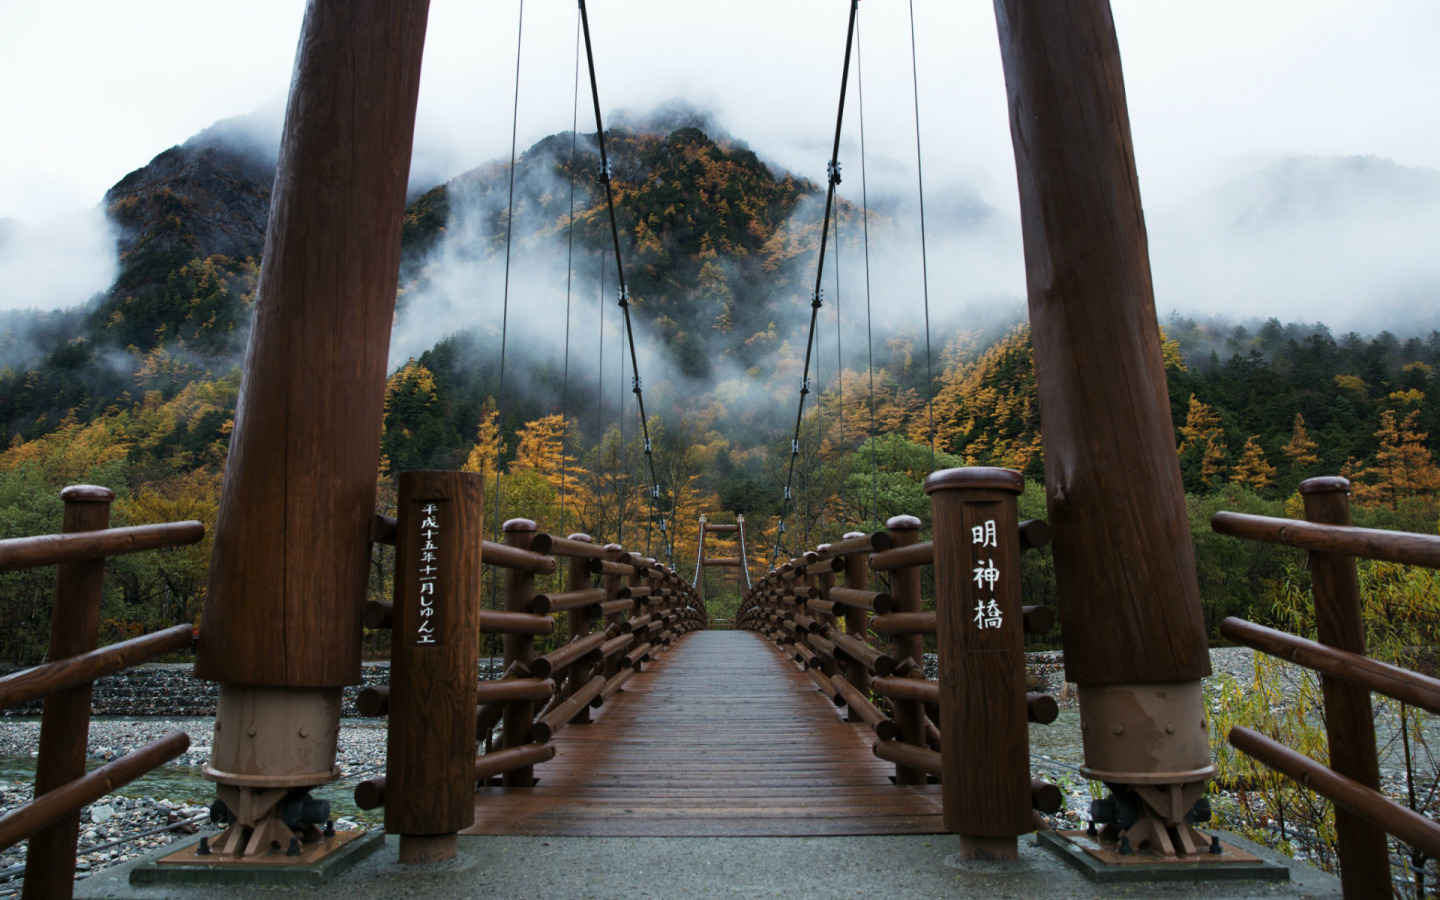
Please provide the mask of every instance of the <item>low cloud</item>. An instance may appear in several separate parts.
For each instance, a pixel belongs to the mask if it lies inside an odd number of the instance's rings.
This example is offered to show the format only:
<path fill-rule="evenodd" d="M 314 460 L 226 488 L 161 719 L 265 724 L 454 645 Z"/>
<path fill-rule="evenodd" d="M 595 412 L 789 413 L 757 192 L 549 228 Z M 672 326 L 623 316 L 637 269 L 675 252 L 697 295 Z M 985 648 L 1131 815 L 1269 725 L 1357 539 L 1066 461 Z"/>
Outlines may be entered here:
<path fill-rule="evenodd" d="M 1157 302 L 1162 315 L 1167 311 L 1324 322 L 1337 332 L 1353 330 L 1373 335 L 1383 329 L 1406 333 L 1437 327 L 1436 301 L 1440 299 L 1440 257 L 1433 246 L 1440 231 L 1440 171 L 1402 166 L 1376 157 L 1294 157 L 1273 162 L 1147 217 Z"/>
<path fill-rule="evenodd" d="M 116 277 L 118 262 L 113 229 L 99 207 L 38 223 L 23 222 L 13 219 L 0 219 L 0 310 L 35 308 L 45 310 L 76 306 L 109 287 Z"/>

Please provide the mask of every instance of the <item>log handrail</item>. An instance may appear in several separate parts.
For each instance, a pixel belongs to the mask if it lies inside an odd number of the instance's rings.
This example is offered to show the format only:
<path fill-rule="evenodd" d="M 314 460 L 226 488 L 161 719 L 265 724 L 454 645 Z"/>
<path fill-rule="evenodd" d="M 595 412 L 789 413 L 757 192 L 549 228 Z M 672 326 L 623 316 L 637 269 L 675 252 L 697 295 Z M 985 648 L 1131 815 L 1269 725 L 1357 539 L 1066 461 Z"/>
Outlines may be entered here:
<path fill-rule="evenodd" d="M 11 708 L 24 705 L 59 691 L 91 683 L 99 678 L 114 674 L 165 655 L 189 648 L 193 642 L 194 626 L 178 625 L 171 628 L 103 647 L 84 654 L 41 665 L 0 678 L 0 708 Z"/>
<path fill-rule="evenodd" d="M 205 528 L 199 521 L 187 520 L 178 522 L 112 528 L 102 531 L 67 533 L 0 540 L 0 572 L 37 568 L 64 563 L 99 559 L 197 543 L 204 538 Z"/>
<path fill-rule="evenodd" d="M 612 636 L 603 631 L 594 633 L 574 641 L 535 659 L 531 665 L 532 671 L 537 678 L 549 677 L 568 668 L 576 662 L 592 654 L 598 655 L 599 648 Z"/>
<path fill-rule="evenodd" d="M 0 850 L 30 838 L 25 867 L 26 895 L 72 897 L 80 809 L 186 752 L 190 737 L 180 730 L 88 773 L 83 769 L 90 722 L 91 686 L 95 680 L 193 645 L 194 626 L 183 624 L 97 649 L 96 644 L 105 565 L 108 557 L 197 543 L 206 535 L 204 525 L 194 520 L 115 528 L 108 527 L 114 492 L 102 487 L 76 484 L 60 492 L 64 506 L 62 533 L 0 541 L 0 572 L 58 565 L 51 627 L 50 662 L 0 679 L 0 709 L 44 699 L 39 746 L 48 750 L 37 761 L 33 800 L 0 818 Z"/>
<path fill-rule="evenodd" d="M 20 841 L 74 813 L 183 754 L 191 746 L 188 734 L 182 731 L 175 731 L 160 739 L 116 759 L 61 787 L 41 795 L 0 818 L 0 850 L 7 849 Z"/>
<path fill-rule="evenodd" d="M 1223 636 L 1264 653 L 1384 695 L 1440 716 L 1440 680 L 1396 666 L 1338 649 L 1235 617 L 1228 617 L 1221 622 L 1220 631 Z"/>
<path fill-rule="evenodd" d="M 1434 857 L 1440 856 L 1440 824 L 1395 802 L 1383 794 L 1335 772 L 1331 769 L 1271 739 L 1243 726 L 1233 726 L 1227 737 L 1232 746 L 1265 765 L 1297 781 L 1355 815 Z"/>
<path fill-rule="evenodd" d="M 498 610 L 480 610 L 480 633 L 540 636 L 550 635 L 555 632 L 555 620 L 546 615 Z"/>
<path fill-rule="evenodd" d="M 546 533 L 540 533 L 535 536 L 531 545 L 532 551 L 545 555 L 560 556 L 573 559 L 605 560 L 605 545 L 601 544 L 581 541 L 570 538 L 564 538 Z"/>
<path fill-rule="evenodd" d="M 884 572 L 933 564 L 935 548 L 933 540 L 890 549 L 870 556 L 867 563 L 873 571 Z"/>
<path fill-rule="evenodd" d="M 588 588 L 580 590 L 534 594 L 530 602 L 531 612 L 538 615 L 546 615 L 550 613 L 580 609 L 597 605 L 606 599 L 607 594 L 604 588 Z"/>
<path fill-rule="evenodd" d="M 829 591 L 828 598 L 832 603 L 837 603 L 882 615 L 890 612 L 893 608 L 893 601 L 888 593 L 871 591 L 847 587 L 834 587 Z"/>
<path fill-rule="evenodd" d="M 1222 512 L 1212 516 L 1212 529 L 1221 534 L 1308 550 L 1315 599 L 1317 642 L 1231 617 L 1221 623 L 1221 633 L 1233 640 L 1320 673 L 1324 689 L 1324 717 L 1330 761 L 1326 766 L 1241 726 L 1230 729 L 1229 744 L 1262 764 L 1297 781 L 1336 804 L 1336 833 L 1342 891 L 1346 897 L 1373 896 L 1390 891 L 1390 867 L 1386 832 L 1432 855 L 1440 855 L 1440 826 L 1379 792 L 1381 784 L 1371 702 L 1372 690 L 1435 713 L 1440 711 L 1440 681 L 1368 658 L 1356 565 L 1356 557 L 1440 569 L 1440 537 L 1353 527 L 1350 523 L 1349 482 L 1342 478 L 1311 478 L 1299 485 L 1307 521 Z"/>
<path fill-rule="evenodd" d="M 1340 554 L 1388 562 L 1440 569 L 1440 536 L 1335 525 L 1222 511 L 1212 516 L 1212 530 L 1229 536 L 1277 544 L 1310 551 Z"/>

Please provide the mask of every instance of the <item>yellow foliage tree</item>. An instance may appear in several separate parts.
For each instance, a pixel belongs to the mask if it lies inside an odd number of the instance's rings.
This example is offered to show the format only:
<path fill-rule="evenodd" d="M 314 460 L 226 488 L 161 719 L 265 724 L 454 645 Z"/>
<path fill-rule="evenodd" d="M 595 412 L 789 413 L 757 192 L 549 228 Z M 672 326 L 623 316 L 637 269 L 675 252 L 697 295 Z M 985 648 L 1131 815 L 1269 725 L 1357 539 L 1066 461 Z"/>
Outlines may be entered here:
<path fill-rule="evenodd" d="M 941 387 L 935 398 L 936 448 L 962 455 L 969 465 L 997 465 L 1024 470 L 1040 455 L 1039 403 L 1028 325 L 1014 327 L 1005 337 L 985 350 L 973 363 L 957 362 L 941 377 Z M 927 441 L 923 421 L 911 428 L 909 438 L 917 443 Z"/>
<path fill-rule="evenodd" d="M 513 474 L 532 469 L 554 488 L 559 508 L 559 521 L 553 523 L 555 530 L 568 532 L 572 526 L 579 527 L 578 511 L 588 506 L 591 501 L 585 486 L 590 474 L 580 467 L 575 457 L 565 452 L 566 422 L 562 414 L 552 414 L 530 422 L 518 431 L 516 453 L 509 469 Z"/>
<path fill-rule="evenodd" d="M 481 419 L 477 428 L 477 440 L 461 471 L 480 473 L 486 477 L 487 486 L 498 470 L 498 459 L 505 448 L 501 442 L 498 423 L 498 412 L 492 398 L 487 398 L 482 408 Z"/>
<path fill-rule="evenodd" d="M 1430 495 L 1440 490 L 1440 471 L 1425 443 L 1427 433 L 1418 431 L 1419 410 L 1413 411 L 1397 425 L 1395 411 L 1387 410 L 1382 413 L 1380 427 L 1376 433 L 1380 446 L 1371 465 L 1356 469 L 1353 460 L 1342 469 L 1342 474 L 1352 479 L 1352 495 L 1358 503 L 1372 506 L 1381 505 L 1394 509 L 1405 499 Z"/>
<path fill-rule="evenodd" d="M 1238 483 L 1247 485 L 1258 492 L 1268 486 L 1276 473 L 1276 468 L 1266 461 L 1263 450 L 1258 441 L 1258 436 L 1251 436 L 1247 440 L 1241 452 L 1241 456 L 1232 473 L 1231 480 Z"/>
<path fill-rule="evenodd" d="M 1200 456 L 1199 475 L 1202 483 L 1210 484 L 1213 479 L 1225 473 L 1225 462 L 1228 452 L 1218 415 L 1192 393 L 1189 404 L 1186 424 L 1180 430 L 1181 439 L 1178 452 L 1182 459 L 1182 467 L 1187 456 L 1193 458 L 1193 454 L 1198 446 Z"/>
<path fill-rule="evenodd" d="M 1187 371 L 1180 349 L 1179 342 L 1169 337 L 1163 326 L 1160 326 L 1160 337 L 1164 367 L 1168 370 L 1183 372 Z"/>
<path fill-rule="evenodd" d="M 1290 461 L 1292 468 L 1302 470 L 1318 463 L 1318 457 L 1314 452 L 1317 446 L 1316 442 L 1309 438 L 1302 414 L 1297 413 L 1295 417 L 1291 440 L 1284 446 L 1283 451 Z"/>
<path fill-rule="evenodd" d="M 1203 444 L 1212 432 L 1219 430 L 1220 422 L 1218 415 L 1206 404 L 1198 400 L 1196 395 L 1192 393 L 1189 402 L 1186 424 L 1180 429 L 1181 439 L 1178 450 L 1182 455 L 1198 444 Z"/>

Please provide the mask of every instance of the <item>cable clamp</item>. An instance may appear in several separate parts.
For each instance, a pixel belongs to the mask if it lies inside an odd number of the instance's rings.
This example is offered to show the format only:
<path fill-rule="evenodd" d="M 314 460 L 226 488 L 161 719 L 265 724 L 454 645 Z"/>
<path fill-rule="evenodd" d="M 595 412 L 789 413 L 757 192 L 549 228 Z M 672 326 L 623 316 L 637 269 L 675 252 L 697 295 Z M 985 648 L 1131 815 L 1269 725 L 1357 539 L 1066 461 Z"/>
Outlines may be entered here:
<path fill-rule="evenodd" d="M 632 377 L 632 393 L 639 394 L 642 392 L 641 385 L 641 381 L 640 376 L 636 375 Z M 650 452 L 648 446 L 645 452 Z"/>
<path fill-rule="evenodd" d="M 644 439 L 644 453 L 648 455 L 652 453 L 652 440 L 648 437 Z"/>
<path fill-rule="evenodd" d="M 823 300 L 824 292 L 823 288 L 817 288 L 812 295 L 812 309 L 820 309 L 823 305 Z"/>
<path fill-rule="evenodd" d="M 786 533 L 786 528 L 785 524 L 782 519 L 778 524 L 777 533 L 782 535 Z"/>
<path fill-rule="evenodd" d="M 838 185 L 842 181 L 841 177 L 840 164 L 838 160 L 834 159 L 827 162 L 827 174 L 830 185 Z"/>
<path fill-rule="evenodd" d="M 659 529 L 662 533 L 666 533 L 667 529 L 666 525 L 666 521 L 663 517 L 659 519 Z"/>
<path fill-rule="evenodd" d="M 597 177 L 600 183 L 607 184 L 611 181 L 611 168 L 608 160 L 600 164 Z"/>
<path fill-rule="evenodd" d="M 802 396 L 810 394 L 811 380 L 807 375 L 803 380 L 802 387 L 800 392 Z"/>
<path fill-rule="evenodd" d="M 618 305 L 622 308 L 627 308 L 630 298 L 628 286 L 620 286 L 617 290 Z"/>
<path fill-rule="evenodd" d="M 784 490 L 784 495 L 783 499 L 787 502 L 792 501 L 793 497 L 791 487 L 787 485 Z"/>
<path fill-rule="evenodd" d="M 659 499 L 661 495 L 659 486 L 656 484 L 652 485 L 651 494 L 653 499 Z"/>
<path fill-rule="evenodd" d="M 800 443 L 798 439 L 792 439 L 792 446 L 791 448 L 792 456 L 798 456 L 800 452 Z"/>

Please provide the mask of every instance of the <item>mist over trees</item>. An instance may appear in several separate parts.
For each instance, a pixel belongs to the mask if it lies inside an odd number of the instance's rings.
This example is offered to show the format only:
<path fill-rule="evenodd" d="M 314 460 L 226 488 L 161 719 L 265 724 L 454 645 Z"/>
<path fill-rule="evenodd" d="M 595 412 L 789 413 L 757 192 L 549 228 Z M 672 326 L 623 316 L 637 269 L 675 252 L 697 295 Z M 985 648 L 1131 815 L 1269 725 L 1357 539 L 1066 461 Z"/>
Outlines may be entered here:
<path fill-rule="evenodd" d="M 508 206 L 509 165 L 487 164 L 415 197 L 399 226 L 405 251 L 377 477 L 381 511 L 394 502 L 394 474 L 416 468 L 461 468 L 485 474 L 490 536 L 506 518 L 522 516 L 559 535 L 579 530 L 650 553 L 690 576 L 699 516 L 745 515 L 751 571 L 852 530 L 878 529 L 893 514 L 929 515 L 922 483 L 933 464 L 1010 466 L 1027 476 L 1022 515 L 1044 518 L 1044 458 L 1030 337 L 1017 297 L 948 304 L 929 337 L 878 288 L 873 332 L 861 331 L 863 290 L 848 280 L 828 295 L 785 535 L 777 527 L 796 406 L 819 233 L 818 186 L 768 167 L 745 144 L 686 120 L 660 132 L 636 123 L 606 133 L 660 497 L 652 497 L 615 298 L 614 260 L 591 135 L 555 134 L 526 151 L 516 168 L 516 205 Z M 58 530 L 61 486 L 91 481 L 117 490 L 116 525 L 196 518 L 213 527 L 239 383 L 239 367 L 258 278 L 272 161 L 219 143 L 190 142 L 121 180 L 106 198 L 121 235 L 120 272 L 112 288 L 72 311 L 0 314 L 0 539 Z M 1356 524 L 1435 532 L 1440 479 L 1433 455 L 1440 414 L 1434 395 L 1440 333 L 1333 334 L 1324 324 L 1170 316 L 1162 321 L 1167 377 L 1209 628 L 1231 613 L 1266 621 L 1272 588 L 1294 575 L 1292 553 L 1214 536 L 1207 519 L 1217 509 L 1294 515 L 1296 486 L 1307 476 L 1342 473 L 1355 484 Z M 105 641 L 196 618 L 202 606 L 208 542 L 113 562 L 102 620 Z M 0 574 L 0 657 L 30 662 L 43 652 L 50 602 L 47 573 Z M 841 203 L 838 252 L 854 279 L 865 245 L 861 209 Z M 1045 552 L 1026 556 L 1026 602 L 1055 602 Z M 878 253 L 905 234 L 904 224 L 872 209 L 867 226 Z M 735 583 L 711 572 L 712 613 L 739 599 Z M 389 598 L 388 551 L 375 551 L 372 593 Z M 502 301 L 508 304 L 503 391 L 500 363 Z M 738 555 L 738 548 L 715 543 L 710 555 Z"/>

